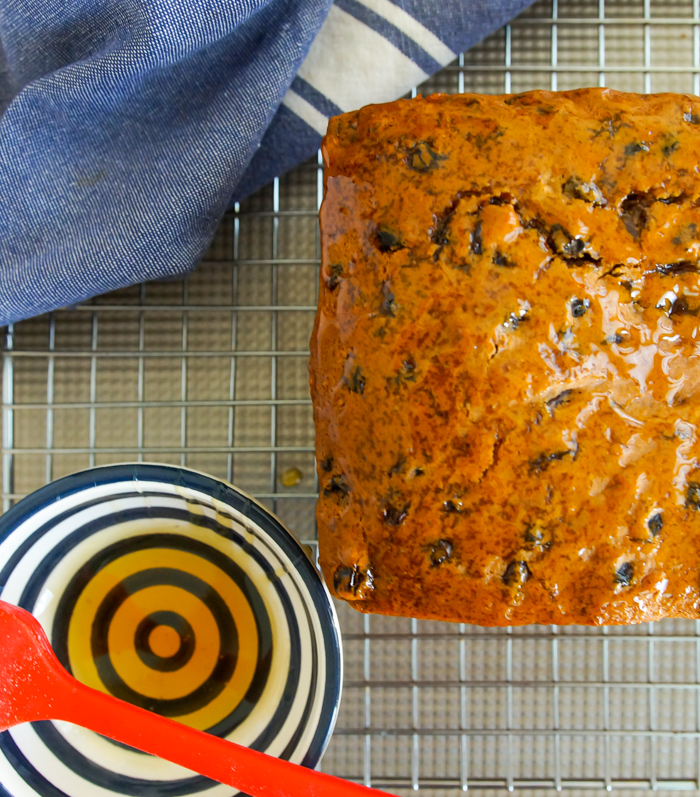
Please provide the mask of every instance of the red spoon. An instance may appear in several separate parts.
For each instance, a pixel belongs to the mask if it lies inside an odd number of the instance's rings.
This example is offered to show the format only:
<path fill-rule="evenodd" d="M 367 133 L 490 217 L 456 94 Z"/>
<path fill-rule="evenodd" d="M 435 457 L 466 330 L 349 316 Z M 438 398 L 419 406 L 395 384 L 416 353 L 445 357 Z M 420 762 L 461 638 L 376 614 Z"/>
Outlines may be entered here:
<path fill-rule="evenodd" d="M 40 624 L 30 613 L 0 600 L 0 732 L 24 722 L 50 719 L 67 721 L 177 764 L 251 795 L 269 797 L 378 797 L 384 793 L 291 763 L 207 734 L 139 708 L 81 684 L 64 670 L 56 657 Z"/>

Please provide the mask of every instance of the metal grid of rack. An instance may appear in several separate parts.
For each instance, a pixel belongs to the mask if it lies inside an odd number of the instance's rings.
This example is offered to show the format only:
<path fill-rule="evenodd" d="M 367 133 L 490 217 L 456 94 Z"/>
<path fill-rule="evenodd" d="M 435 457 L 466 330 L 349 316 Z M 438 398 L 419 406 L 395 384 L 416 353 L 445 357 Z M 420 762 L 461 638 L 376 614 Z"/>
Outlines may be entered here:
<path fill-rule="evenodd" d="M 305 543 L 315 546 L 314 507 L 317 489 L 313 457 L 313 427 L 307 377 L 308 340 L 315 310 L 319 256 L 317 213 L 322 196 L 322 165 L 317 157 L 275 181 L 225 217 L 201 267 L 186 280 L 144 284 L 10 327 L 6 332 L 2 374 L 2 509 L 52 479 L 85 467 L 121 461 L 159 461 L 190 466 L 232 481 L 270 506 Z M 646 626 L 607 629 L 539 627 L 497 629 L 361 615 L 340 605 L 346 663 L 344 697 L 338 725 L 323 764 L 324 770 L 398 793 L 449 794 L 468 789 L 579 789 L 672 790 L 700 788 L 700 623 L 670 620 Z M 561 89 L 597 85 L 642 92 L 671 90 L 700 94 L 700 0 L 543 0 L 434 77 L 419 91 L 515 92 L 534 88 Z"/>

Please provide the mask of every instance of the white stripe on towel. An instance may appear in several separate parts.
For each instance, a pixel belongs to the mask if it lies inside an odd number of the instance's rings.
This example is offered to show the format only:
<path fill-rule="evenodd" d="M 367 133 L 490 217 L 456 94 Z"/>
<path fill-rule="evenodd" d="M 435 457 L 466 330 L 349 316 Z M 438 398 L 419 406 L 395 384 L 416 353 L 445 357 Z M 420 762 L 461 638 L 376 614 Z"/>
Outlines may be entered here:
<path fill-rule="evenodd" d="M 322 135 L 325 135 L 328 123 L 328 119 L 318 110 L 295 92 L 290 89 L 285 96 L 283 100 L 283 104 L 292 111 L 311 127 Z"/>
<path fill-rule="evenodd" d="M 381 16 L 408 36 L 421 47 L 433 58 L 444 66 L 453 61 L 458 56 L 448 47 L 432 32 L 404 10 L 388 0 L 357 0 Z"/>
<path fill-rule="evenodd" d="M 299 75 L 344 111 L 354 110 L 370 103 L 389 102 L 419 83 L 427 79 L 428 75 L 380 34 L 334 5 L 330 10 L 328 16 L 299 71 Z"/>

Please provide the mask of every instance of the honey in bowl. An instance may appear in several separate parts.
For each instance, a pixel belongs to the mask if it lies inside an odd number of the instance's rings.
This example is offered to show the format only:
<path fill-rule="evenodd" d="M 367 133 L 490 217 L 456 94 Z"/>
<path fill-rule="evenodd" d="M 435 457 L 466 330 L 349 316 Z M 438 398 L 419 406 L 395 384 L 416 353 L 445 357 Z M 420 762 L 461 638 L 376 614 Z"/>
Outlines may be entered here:
<path fill-rule="evenodd" d="M 119 548 L 101 553 L 104 564 L 76 595 L 77 581 L 68 587 L 54 621 L 54 635 L 67 641 L 59 656 L 79 681 L 137 705 L 202 730 L 217 726 L 243 701 L 252 686 L 253 692 L 246 701 L 251 705 L 269 675 L 272 649 L 272 631 L 260 599 L 245 583 L 245 574 L 222 557 L 218 564 L 209 560 L 212 553 L 194 543 L 193 537 L 164 534 L 147 535 L 154 546 L 120 555 Z"/>

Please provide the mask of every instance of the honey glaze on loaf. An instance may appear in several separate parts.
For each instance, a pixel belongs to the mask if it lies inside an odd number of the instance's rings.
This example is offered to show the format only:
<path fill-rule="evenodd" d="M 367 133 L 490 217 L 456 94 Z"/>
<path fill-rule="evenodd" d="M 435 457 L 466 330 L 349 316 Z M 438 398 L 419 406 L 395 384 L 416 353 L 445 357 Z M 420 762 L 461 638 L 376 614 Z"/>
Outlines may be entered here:
<path fill-rule="evenodd" d="M 317 508 L 321 564 L 332 593 L 365 611 L 493 625 L 536 623 L 634 623 L 670 616 L 700 618 L 700 174 L 700 101 L 684 95 L 637 95 L 589 89 L 563 93 L 536 92 L 514 96 L 441 95 L 368 107 L 332 119 L 324 143 L 326 194 L 321 213 L 322 263 L 319 306 L 311 344 L 311 372 L 320 492 Z"/>

